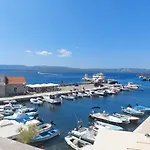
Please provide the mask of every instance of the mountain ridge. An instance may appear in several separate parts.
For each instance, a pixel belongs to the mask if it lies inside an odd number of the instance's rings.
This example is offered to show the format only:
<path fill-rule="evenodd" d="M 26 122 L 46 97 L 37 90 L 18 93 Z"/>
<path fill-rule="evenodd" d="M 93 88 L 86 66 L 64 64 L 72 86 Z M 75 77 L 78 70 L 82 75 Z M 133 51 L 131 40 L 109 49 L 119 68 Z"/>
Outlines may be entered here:
<path fill-rule="evenodd" d="M 80 68 L 76 68 L 60 66 L 48 66 L 44 65 L 38 66 L 33 66 L 17 65 L 0 65 L 0 71 L 4 70 L 7 71 L 37 71 L 42 72 L 40 71 L 45 72 L 106 72 L 123 73 L 150 73 L 150 69 L 133 68 L 116 68 L 112 69 L 106 68 L 86 68 L 88 69 Z"/>

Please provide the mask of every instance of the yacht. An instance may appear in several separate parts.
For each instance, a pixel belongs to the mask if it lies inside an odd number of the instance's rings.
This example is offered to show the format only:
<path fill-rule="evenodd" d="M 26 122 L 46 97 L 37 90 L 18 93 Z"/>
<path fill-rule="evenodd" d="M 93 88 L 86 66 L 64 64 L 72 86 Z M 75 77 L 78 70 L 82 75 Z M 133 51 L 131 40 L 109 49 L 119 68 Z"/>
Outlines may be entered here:
<path fill-rule="evenodd" d="M 92 78 L 93 81 L 104 81 L 105 79 L 105 75 L 102 73 L 96 73 L 98 74 L 94 74 Z"/>

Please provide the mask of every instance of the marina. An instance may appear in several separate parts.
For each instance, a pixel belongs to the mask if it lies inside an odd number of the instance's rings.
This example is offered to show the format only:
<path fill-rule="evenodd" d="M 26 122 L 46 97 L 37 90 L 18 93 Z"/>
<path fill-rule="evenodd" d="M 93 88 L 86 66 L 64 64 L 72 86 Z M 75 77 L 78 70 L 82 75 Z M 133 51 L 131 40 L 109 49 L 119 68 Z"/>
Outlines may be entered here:
<path fill-rule="evenodd" d="M 93 107 L 100 107 L 100 111 L 102 112 L 104 111 L 108 113 L 108 115 L 112 115 L 113 120 L 115 117 L 123 121 L 130 122 L 132 118 L 132 122 L 136 124 L 130 124 L 126 123 L 123 126 L 123 130 L 128 131 L 132 131 L 149 116 L 147 111 L 141 118 L 136 117 L 132 117 L 125 114 L 121 116 L 122 112 L 121 109 L 122 105 L 125 109 L 129 104 L 134 107 L 138 104 L 142 104 L 143 108 L 147 108 L 150 106 L 148 102 L 148 97 L 143 98 L 143 94 L 145 95 L 150 90 L 146 84 L 141 84 L 144 82 L 139 82 L 138 79 L 136 80 L 135 76 L 131 74 L 129 79 L 124 78 L 124 74 L 120 74 L 118 78 L 113 77 L 115 76 L 109 76 L 120 82 L 117 84 L 100 83 L 104 86 L 96 86 L 92 83 L 85 84 L 83 83 L 76 85 L 75 84 L 62 86 L 58 87 L 62 90 L 42 93 L 37 93 L 30 95 L 23 95 L 11 97 L 1 98 L 1 101 L 14 102 L 14 106 L 16 106 L 14 100 L 17 100 L 19 103 L 28 108 L 33 108 L 37 109 L 38 113 L 38 117 L 45 122 L 43 123 L 49 123 L 53 121 L 56 125 L 56 129 L 60 130 L 60 134 L 58 137 L 56 131 L 56 136 L 53 138 L 50 137 L 51 131 L 46 130 L 47 133 L 40 135 L 41 138 L 45 136 L 47 137 L 47 140 L 44 140 L 44 142 L 34 142 L 34 145 L 40 148 L 42 145 L 47 150 L 51 149 L 64 150 L 69 148 L 65 141 L 65 137 L 68 135 L 67 141 L 72 139 L 76 141 L 80 137 L 73 134 L 69 137 L 68 133 L 76 127 L 79 120 L 82 120 L 83 126 L 87 128 L 91 126 L 89 123 L 93 121 L 88 117 Z M 61 97 L 61 95 L 71 96 L 70 93 L 76 98 L 70 101 L 70 100 L 63 98 L 61 105 L 56 105 L 52 103 L 48 100 L 44 100 L 44 96 L 56 96 Z M 91 145 L 90 141 L 86 141 L 86 136 L 89 136 L 88 140 L 94 140 L 90 138 L 91 134 L 96 135 L 95 133 L 90 131 L 91 132 L 87 132 L 87 135 L 84 135 L 79 144 L 86 145 Z M 122 127 L 107 124 L 101 123 L 102 127 L 99 128 L 103 128 L 105 126 L 111 130 L 122 130 Z M 128 84 L 129 81 L 135 83 L 134 86 L 140 85 L 143 89 L 142 91 L 138 88 L 133 88 L 133 83 L 128 89 L 130 90 L 122 90 L 122 88 L 126 88 L 126 86 L 130 86 Z M 39 100 L 43 102 L 41 104 L 33 103 L 31 98 L 36 101 Z M 19 122 L 24 121 L 19 116 Z M 112 93 L 107 92 L 108 90 L 112 90 Z M 106 94 L 101 95 L 103 90 Z M 99 131 L 95 127 L 95 132 Z M 87 91 L 90 96 L 87 96 Z M 81 77 L 77 79 L 80 81 Z M 71 146 L 77 146 L 76 144 Z"/>

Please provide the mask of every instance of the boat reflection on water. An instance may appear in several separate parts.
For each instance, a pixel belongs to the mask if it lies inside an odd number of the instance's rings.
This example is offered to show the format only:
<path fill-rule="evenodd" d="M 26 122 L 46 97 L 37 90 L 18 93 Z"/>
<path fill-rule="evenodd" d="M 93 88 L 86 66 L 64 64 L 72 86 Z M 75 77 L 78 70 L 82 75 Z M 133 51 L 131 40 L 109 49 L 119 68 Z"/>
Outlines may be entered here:
<path fill-rule="evenodd" d="M 44 102 L 43 106 L 47 109 L 52 112 L 57 112 L 57 110 L 60 109 L 58 108 L 62 106 L 60 105 L 55 105 L 45 102 Z"/>

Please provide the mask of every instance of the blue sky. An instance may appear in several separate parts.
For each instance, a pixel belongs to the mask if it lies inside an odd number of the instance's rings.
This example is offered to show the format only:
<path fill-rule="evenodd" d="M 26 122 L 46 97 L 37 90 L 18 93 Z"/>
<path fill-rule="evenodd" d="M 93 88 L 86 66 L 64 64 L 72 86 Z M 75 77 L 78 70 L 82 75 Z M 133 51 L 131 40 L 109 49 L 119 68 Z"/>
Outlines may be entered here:
<path fill-rule="evenodd" d="M 142 0 L 0 0 L 0 64 L 18 64 L 31 66 L 36 65 L 64 66 L 86 68 L 122 68 L 126 67 L 135 68 L 150 68 L 150 8 L 149 10 L 150 2 L 149 0 L 140 1 Z"/>

